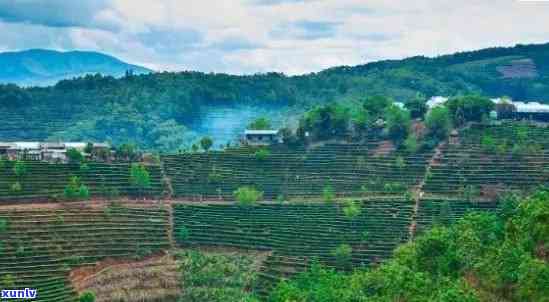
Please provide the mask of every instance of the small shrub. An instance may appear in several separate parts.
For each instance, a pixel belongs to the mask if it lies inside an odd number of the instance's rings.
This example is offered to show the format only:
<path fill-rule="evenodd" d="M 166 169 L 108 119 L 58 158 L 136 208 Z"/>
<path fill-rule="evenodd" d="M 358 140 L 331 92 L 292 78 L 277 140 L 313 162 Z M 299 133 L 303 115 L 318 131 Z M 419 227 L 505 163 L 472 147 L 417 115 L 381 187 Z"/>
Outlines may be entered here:
<path fill-rule="evenodd" d="M 107 188 L 105 193 L 105 197 L 106 195 L 107 199 L 112 200 L 116 199 L 120 197 L 120 193 L 118 189 L 116 188 Z"/>
<path fill-rule="evenodd" d="M 452 212 L 449 201 L 443 201 L 439 206 L 439 211 L 438 222 L 442 225 L 447 226 L 451 223 Z"/>
<path fill-rule="evenodd" d="M 135 258 L 137 259 L 141 259 L 152 254 L 152 251 L 150 247 L 143 245 L 142 246 L 141 244 L 137 246 Z"/>
<path fill-rule="evenodd" d="M 89 199 L 90 195 L 88 187 L 82 184 L 79 188 L 78 196 L 80 200 L 85 200 Z"/>
<path fill-rule="evenodd" d="M 65 222 L 63 215 L 57 215 L 55 220 L 55 224 L 58 225 L 63 225 Z"/>
<path fill-rule="evenodd" d="M 215 184 L 220 183 L 223 179 L 223 178 L 221 174 L 216 172 L 217 171 L 212 171 L 208 176 L 208 182 L 211 183 Z"/>
<path fill-rule="evenodd" d="M 76 164 L 80 164 L 84 159 L 84 157 L 82 153 L 76 149 L 74 148 L 69 148 L 66 153 L 69 163 Z"/>
<path fill-rule="evenodd" d="M 84 150 L 84 152 L 88 154 L 92 154 L 93 150 L 93 143 L 89 142 L 88 142 L 85 147 Z"/>
<path fill-rule="evenodd" d="M 484 152 L 494 153 L 496 152 L 498 148 L 496 144 L 494 139 L 490 136 L 488 135 L 484 135 L 481 140 L 481 146 Z"/>
<path fill-rule="evenodd" d="M 384 191 L 387 193 L 398 193 L 403 192 L 406 190 L 406 186 L 401 183 L 396 182 L 394 183 L 386 183 L 384 186 Z"/>
<path fill-rule="evenodd" d="M 21 243 L 17 248 L 15 252 L 15 254 L 17 258 L 22 258 L 26 256 L 26 253 L 25 248 Z"/>
<path fill-rule="evenodd" d="M 329 203 L 333 202 L 335 198 L 335 192 L 332 186 L 330 185 L 326 185 L 323 189 L 323 198 L 324 202 Z"/>
<path fill-rule="evenodd" d="M 182 227 L 181 226 L 177 232 L 177 239 L 182 242 L 186 241 L 189 237 L 189 231 L 187 227 L 183 226 Z"/>
<path fill-rule="evenodd" d="M 468 185 L 463 188 L 463 196 L 466 200 L 466 201 L 470 202 L 475 198 L 476 198 L 480 195 L 480 191 L 476 186 L 472 185 Z"/>
<path fill-rule="evenodd" d="M 85 262 L 83 261 L 85 260 L 83 256 L 76 255 L 72 255 L 68 257 L 67 256 L 66 262 L 72 267 L 78 266 Z"/>
<path fill-rule="evenodd" d="M 367 196 L 370 192 L 370 190 L 367 185 L 362 185 L 360 189 L 360 190 L 362 194 L 362 195 Z"/>
<path fill-rule="evenodd" d="M 353 220 L 357 217 L 362 213 L 362 209 L 359 203 L 357 202 L 348 202 L 343 209 L 343 210 L 345 217 L 351 220 Z"/>
<path fill-rule="evenodd" d="M 401 170 L 405 168 L 406 167 L 406 163 L 403 157 L 399 156 L 397 156 L 395 160 L 395 164 L 396 168 L 400 169 Z"/>
<path fill-rule="evenodd" d="M 203 150 L 207 152 L 212 146 L 213 144 L 213 140 L 211 138 L 207 137 L 203 137 L 200 141 L 200 146 L 201 146 Z"/>
<path fill-rule="evenodd" d="M 282 203 L 285 201 L 286 201 L 286 196 L 285 198 L 284 194 L 278 194 L 276 200 L 277 202 Z"/>
<path fill-rule="evenodd" d="M 79 297 L 79 302 L 95 302 L 96 298 L 95 293 L 94 293 L 90 291 L 84 291 Z"/>
<path fill-rule="evenodd" d="M 109 219 L 111 218 L 113 214 L 113 210 L 111 206 L 108 206 L 103 209 L 103 213 L 106 218 Z"/>
<path fill-rule="evenodd" d="M 525 148 L 520 144 L 514 144 L 512 148 L 511 149 L 511 153 L 513 157 L 517 158 L 521 158 L 526 152 L 525 153 Z"/>
<path fill-rule="evenodd" d="M 417 152 L 419 149 L 419 145 L 417 139 L 414 135 L 409 135 L 404 142 L 404 146 L 406 151 L 409 153 L 413 154 Z"/>
<path fill-rule="evenodd" d="M 352 258 L 352 247 L 348 244 L 341 244 L 338 246 L 333 250 L 332 249 L 331 255 L 334 256 L 339 266 L 347 266 Z"/>
<path fill-rule="evenodd" d="M 255 152 L 255 158 L 259 161 L 263 161 L 267 159 L 270 155 L 271 154 L 269 150 L 264 148 L 261 149 Z"/>
<path fill-rule="evenodd" d="M 70 178 L 69 182 L 65 188 L 63 194 L 65 199 L 70 200 L 75 200 L 79 198 L 80 190 L 80 186 L 81 186 L 79 177 L 75 176 L 74 176 Z"/>
<path fill-rule="evenodd" d="M 362 242 L 368 242 L 370 238 L 370 233 L 366 230 L 361 233 L 361 237 L 360 238 Z"/>
<path fill-rule="evenodd" d="M 27 172 L 27 167 L 24 161 L 17 160 L 14 165 L 13 167 L 13 171 L 16 176 L 19 177 L 19 178 L 24 176 Z"/>
<path fill-rule="evenodd" d="M 137 189 L 140 196 L 144 195 L 144 190 L 149 188 L 151 185 L 150 179 L 150 175 L 145 166 L 142 164 L 135 163 L 131 165 L 130 172 L 130 184 Z"/>
<path fill-rule="evenodd" d="M 7 219 L 0 218 L 0 234 L 2 234 L 6 232 L 8 228 L 9 223 Z"/>
<path fill-rule="evenodd" d="M 410 202 L 414 201 L 414 197 L 412 192 L 410 191 L 406 191 L 404 195 L 404 199 L 408 202 Z"/>
<path fill-rule="evenodd" d="M 2 277 L 1 282 L 4 289 L 11 288 L 15 287 L 15 280 L 14 276 L 10 274 L 7 274 Z"/>
<path fill-rule="evenodd" d="M 17 181 L 10 186 L 10 190 L 14 195 L 18 196 L 22 191 L 22 187 L 20 183 L 20 182 Z"/>
<path fill-rule="evenodd" d="M 261 192 L 252 187 L 248 186 L 238 188 L 235 192 L 234 190 L 233 194 L 239 205 L 244 206 L 251 206 L 256 204 L 259 200 L 263 198 L 263 192 Z"/>
<path fill-rule="evenodd" d="M 79 170 L 85 173 L 89 172 L 90 170 L 90 168 L 88 164 L 86 163 L 81 163 L 79 168 L 81 169 Z"/>

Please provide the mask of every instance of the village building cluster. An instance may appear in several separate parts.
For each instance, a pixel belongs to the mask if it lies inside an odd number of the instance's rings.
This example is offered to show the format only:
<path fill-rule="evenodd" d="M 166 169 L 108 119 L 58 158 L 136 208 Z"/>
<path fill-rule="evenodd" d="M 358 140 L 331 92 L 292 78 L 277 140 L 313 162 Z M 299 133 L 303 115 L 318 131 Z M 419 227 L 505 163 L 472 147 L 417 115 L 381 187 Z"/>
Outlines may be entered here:
<path fill-rule="evenodd" d="M 105 154 L 107 157 L 111 155 L 111 148 L 109 144 L 101 143 L 69 142 L 0 142 L 0 157 L 4 157 L 13 160 L 36 160 L 52 162 L 67 162 L 68 158 L 67 153 L 69 149 L 74 149 L 82 153 L 85 157 L 90 158 L 95 154 Z"/>
<path fill-rule="evenodd" d="M 509 104 L 514 109 L 510 112 L 507 112 L 503 115 L 494 110 L 494 111 L 490 113 L 490 118 L 495 119 L 504 119 L 529 120 L 543 122 L 549 122 L 549 105 L 539 103 L 534 101 L 530 102 L 513 101 L 505 98 L 494 98 L 490 100 L 497 106 L 499 104 Z M 429 110 L 435 107 L 444 105 L 449 99 L 448 97 L 438 96 L 434 96 L 427 101 L 426 103 L 428 110 Z"/>

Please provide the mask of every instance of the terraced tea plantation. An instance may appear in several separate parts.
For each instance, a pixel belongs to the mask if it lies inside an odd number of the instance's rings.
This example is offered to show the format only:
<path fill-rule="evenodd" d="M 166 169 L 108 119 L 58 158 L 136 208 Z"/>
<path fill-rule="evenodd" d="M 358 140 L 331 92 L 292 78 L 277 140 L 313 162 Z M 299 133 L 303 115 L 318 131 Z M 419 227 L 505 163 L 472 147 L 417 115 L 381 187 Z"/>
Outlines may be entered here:
<path fill-rule="evenodd" d="M 3 161 L 0 170 L 0 199 L 16 200 L 21 198 L 32 199 L 57 199 L 62 197 L 64 189 L 72 176 L 80 177 L 81 183 L 89 187 L 91 196 L 104 196 L 114 191 L 121 195 L 133 195 L 136 189 L 130 185 L 130 165 L 126 163 L 115 163 L 111 164 L 95 162 L 86 163 L 85 165 L 55 164 L 37 161 L 29 161 L 23 162 L 25 172 L 19 176 L 14 172 L 15 161 Z M 160 196 L 162 192 L 161 172 L 159 166 L 146 166 L 150 176 L 151 187 L 144 193 L 154 196 Z M 13 190 L 14 183 L 20 184 L 20 190 Z"/>
<path fill-rule="evenodd" d="M 232 205 L 209 205 L 205 206 L 183 205 L 174 205 L 174 236 L 182 247 L 213 246 L 257 250 L 267 250 L 273 252 L 264 265 L 257 288 L 259 292 L 265 293 L 272 285 L 282 277 L 287 277 L 308 266 L 313 260 L 342 269 L 350 269 L 380 262 L 390 256 L 395 246 L 407 240 L 412 213 L 413 204 L 401 200 L 387 201 L 365 202 L 360 205 L 360 214 L 353 218 L 346 216 L 342 207 L 335 205 L 313 204 L 291 205 L 274 204 L 243 208 Z M 349 249 L 348 255 L 338 256 L 338 250 Z"/>
<path fill-rule="evenodd" d="M 417 223 L 416 233 L 420 233 L 427 230 L 435 225 L 439 225 L 446 226 L 472 212 L 498 212 L 498 202 L 487 202 L 456 200 L 422 200 L 419 204 L 418 215 L 416 219 Z"/>
<path fill-rule="evenodd" d="M 167 232 L 167 210 L 151 208 L 104 207 L 102 208 L 75 208 L 12 210 L 0 209 L 0 223 L 3 227 L 0 231 L 0 241 L 2 245 L 0 256 L 0 283 L 4 289 L 23 288 L 35 288 L 39 291 L 37 301 L 76 301 L 77 295 L 68 278 L 71 268 L 94 264 L 98 261 L 107 258 L 123 259 L 143 257 L 169 247 Z"/>
<path fill-rule="evenodd" d="M 460 143 L 446 146 L 443 150 L 441 160 L 433 164 L 424 187 L 425 192 L 434 197 L 451 197 L 471 199 L 493 199 L 500 193 L 504 191 L 516 190 L 525 191 L 530 190 L 549 181 L 549 155 L 548 151 L 549 143 L 549 128 L 517 123 L 506 123 L 498 126 L 487 126 L 475 125 L 470 129 L 465 130 L 460 136 Z"/>
<path fill-rule="evenodd" d="M 273 148 L 264 156 L 257 155 L 257 149 L 245 148 L 198 153 L 162 156 L 162 165 L 147 166 L 152 182 L 147 195 L 161 197 L 166 190 L 174 194 L 167 208 L 153 206 L 113 207 L 97 201 L 76 203 L 71 206 L 30 204 L 28 208 L 17 204 L 20 199 L 53 199 L 61 195 L 71 176 L 78 176 L 96 197 L 114 189 L 124 196 L 136 193 L 130 184 L 130 168 L 128 163 L 88 163 L 84 166 L 27 162 L 25 173 L 15 173 L 14 162 L 4 161 L 0 171 L 0 198 L 7 203 L 0 208 L 0 282 L 4 288 L 38 287 L 39 301 L 74 301 L 78 293 L 88 288 L 98 293 L 98 301 L 174 301 L 181 298 L 192 300 L 204 299 L 210 291 L 219 297 L 226 295 L 240 299 L 267 296 L 276 283 L 309 267 L 316 262 L 344 271 L 375 265 L 391 257 L 396 246 L 436 225 L 447 225 L 473 211 L 499 212 L 498 195 L 508 191 L 527 191 L 549 181 L 549 128 L 517 123 L 504 123 L 500 125 L 474 125 L 460 132 L 457 142 L 451 141 L 432 151 L 409 154 L 387 147 L 384 142 L 371 141 L 365 144 L 326 144 L 309 150 Z M 233 192 L 242 186 L 253 186 L 264 193 L 264 199 L 254 205 L 242 206 L 234 202 Z M 162 250 L 161 257 L 157 254 L 138 263 L 115 263 L 120 259 L 139 259 Z M 327 186 L 333 187 L 336 199 L 320 201 Z M 102 261 L 116 260 L 111 268 L 103 270 Z M 77 272 L 94 271 L 91 278 Z M 20 190 L 13 190 L 13 183 L 21 184 Z M 118 278 L 126 282 L 113 286 Z"/>
<path fill-rule="evenodd" d="M 259 158 L 255 153 L 257 149 L 242 149 L 223 152 L 198 153 L 167 156 L 162 158 L 167 176 L 171 179 L 175 196 L 183 198 L 202 199 L 232 199 L 232 192 L 242 185 L 251 185 L 264 192 L 264 196 L 269 199 L 275 199 L 278 195 L 304 198 L 321 196 L 324 186 L 331 185 L 338 196 L 378 195 L 401 195 L 410 188 L 418 183 L 425 173 L 426 163 L 432 154 L 428 153 L 411 155 L 401 154 L 393 151 L 383 152 L 380 142 L 371 142 L 363 145 L 330 144 L 307 151 L 303 150 L 274 150 L 264 159 Z"/>

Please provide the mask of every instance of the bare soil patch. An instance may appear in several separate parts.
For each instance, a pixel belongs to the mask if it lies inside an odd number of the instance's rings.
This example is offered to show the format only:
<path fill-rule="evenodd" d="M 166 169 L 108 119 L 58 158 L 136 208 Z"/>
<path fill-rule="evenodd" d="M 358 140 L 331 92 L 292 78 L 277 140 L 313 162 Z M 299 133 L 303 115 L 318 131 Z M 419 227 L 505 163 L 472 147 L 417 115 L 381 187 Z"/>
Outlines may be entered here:
<path fill-rule="evenodd" d="M 97 297 L 96 302 L 126 301 L 131 302 L 136 301 L 175 301 L 181 292 L 180 285 L 180 274 L 175 261 L 171 255 L 167 254 L 159 254 L 137 261 L 128 260 L 106 259 L 99 262 L 94 266 L 87 266 L 76 268 L 70 272 L 69 278 L 76 291 L 80 293 L 87 290 L 94 292 Z"/>
<path fill-rule="evenodd" d="M 497 67 L 497 71 L 500 72 L 503 78 L 537 78 L 538 74 L 535 63 L 530 59 L 523 59 L 519 60 L 515 60 L 510 62 L 510 64 Z"/>
<path fill-rule="evenodd" d="M 389 155 L 393 152 L 395 151 L 395 147 L 393 143 L 392 142 L 387 140 L 388 141 L 382 141 L 376 148 L 371 151 L 371 155 L 375 157 L 380 157 Z"/>

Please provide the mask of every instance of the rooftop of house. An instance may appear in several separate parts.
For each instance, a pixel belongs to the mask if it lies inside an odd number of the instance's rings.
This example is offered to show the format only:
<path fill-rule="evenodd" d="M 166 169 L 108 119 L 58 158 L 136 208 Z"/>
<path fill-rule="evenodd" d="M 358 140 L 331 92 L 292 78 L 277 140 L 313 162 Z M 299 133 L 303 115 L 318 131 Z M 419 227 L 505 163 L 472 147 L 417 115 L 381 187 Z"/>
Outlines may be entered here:
<path fill-rule="evenodd" d="M 505 99 L 499 98 L 491 99 L 493 103 L 497 104 L 503 102 L 508 102 L 512 104 L 517 108 L 517 112 L 532 113 L 537 112 L 549 112 L 549 105 L 534 101 L 530 102 L 513 101 Z M 447 102 L 449 98 L 440 96 L 436 96 L 429 99 L 426 103 L 428 108 L 432 108 L 443 104 Z"/>
<path fill-rule="evenodd" d="M 245 135 L 276 135 L 280 132 L 277 130 L 247 130 L 249 129 L 245 130 Z"/>

